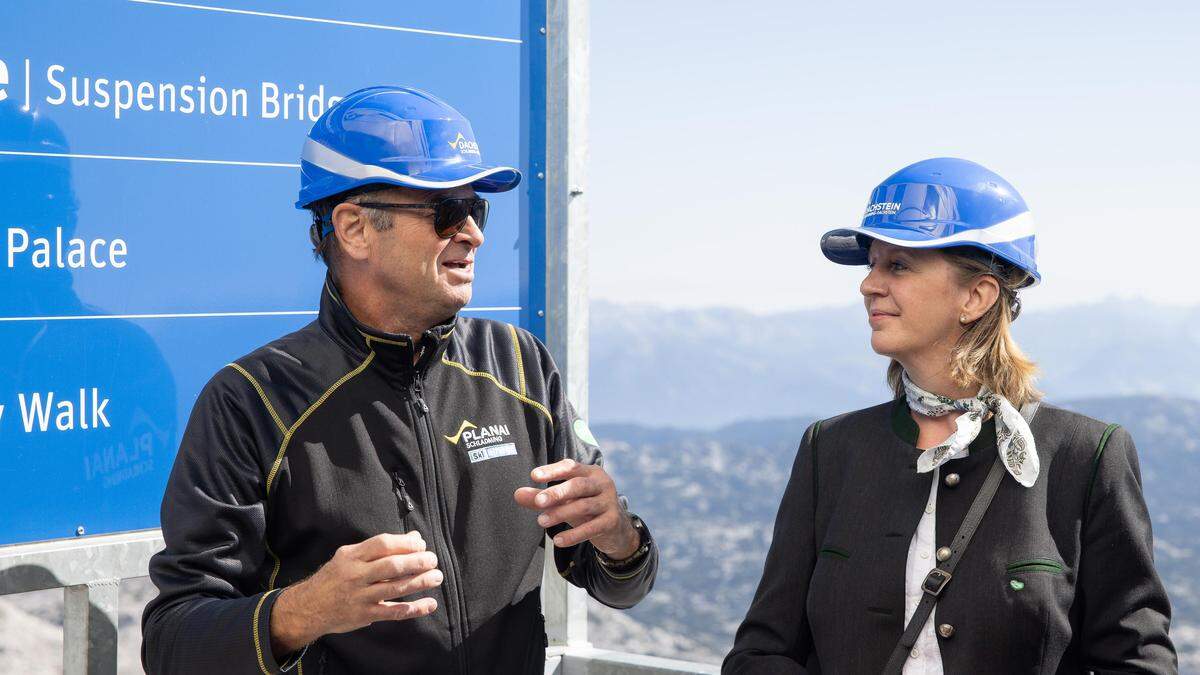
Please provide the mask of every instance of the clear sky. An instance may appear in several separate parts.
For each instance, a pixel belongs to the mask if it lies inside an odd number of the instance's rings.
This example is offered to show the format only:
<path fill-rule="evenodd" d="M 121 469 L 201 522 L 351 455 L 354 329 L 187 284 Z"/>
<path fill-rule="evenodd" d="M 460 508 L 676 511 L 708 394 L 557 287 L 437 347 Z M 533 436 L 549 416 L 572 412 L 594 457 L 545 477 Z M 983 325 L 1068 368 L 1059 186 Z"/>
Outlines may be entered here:
<path fill-rule="evenodd" d="M 1176 305 L 1200 303 L 1200 71 L 1200 3 L 888 2 L 823 3 L 770 0 L 756 2 L 592 0 L 591 4 L 591 274 L 593 298 L 688 307 L 730 305 L 766 311 L 854 302 L 863 270 L 828 264 L 817 247 L 819 236 L 830 227 L 857 224 L 871 188 L 903 165 L 934 156 L 957 156 L 979 162 L 1005 176 L 1023 194 L 1039 225 L 1039 262 L 1045 282 L 1026 297 L 1029 309 L 1133 296 Z"/>

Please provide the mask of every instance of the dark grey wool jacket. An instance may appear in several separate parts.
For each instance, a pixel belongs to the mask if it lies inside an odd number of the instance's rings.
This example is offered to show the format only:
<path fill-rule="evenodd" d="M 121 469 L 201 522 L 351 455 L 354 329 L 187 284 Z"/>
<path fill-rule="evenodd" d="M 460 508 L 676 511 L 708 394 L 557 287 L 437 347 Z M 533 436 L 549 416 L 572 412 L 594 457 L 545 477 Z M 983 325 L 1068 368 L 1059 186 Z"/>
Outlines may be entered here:
<path fill-rule="evenodd" d="M 934 611 L 934 624 L 954 627 L 938 640 L 945 673 L 1177 673 L 1177 657 L 1168 633 L 1171 606 L 1153 565 L 1151 523 L 1143 498 L 1137 456 L 1131 436 L 1122 429 L 1043 403 L 1031 425 L 1042 470 L 1034 487 L 1024 488 L 1007 475 Z M 903 630 L 906 558 L 929 494 L 933 475 L 915 472 L 917 428 L 903 399 L 815 423 L 804 436 L 782 501 L 760 586 L 723 666 L 722 673 L 880 673 Z M 939 547 L 949 545 L 996 456 L 995 424 L 989 419 L 965 458 L 941 469 L 961 476 L 956 486 L 942 480 L 937 492 L 936 539 Z"/>

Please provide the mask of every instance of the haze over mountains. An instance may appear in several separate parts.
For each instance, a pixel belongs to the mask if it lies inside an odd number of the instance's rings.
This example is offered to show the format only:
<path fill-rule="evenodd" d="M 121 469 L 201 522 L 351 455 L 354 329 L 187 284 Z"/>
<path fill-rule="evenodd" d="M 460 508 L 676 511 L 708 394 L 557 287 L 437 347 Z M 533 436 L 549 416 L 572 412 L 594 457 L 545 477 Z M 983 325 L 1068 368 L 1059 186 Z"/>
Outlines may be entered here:
<path fill-rule="evenodd" d="M 591 327 L 590 414 L 593 421 L 711 429 L 740 420 L 811 415 L 826 416 L 871 405 L 890 397 L 883 382 L 887 360 L 871 352 L 864 308 L 858 305 L 759 316 L 735 309 L 675 310 L 597 302 L 592 304 Z M 1154 394 L 1200 400 L 1200 305 L 1187 308 L 1151 305 L 1130 301 L 1114 301 L 1048 311 L 1029 311 L 1016 320 L 1013 328 L 1021 346 L 1044 370 L 1039 384 L 1051 401 L 1118 395 Z"/>

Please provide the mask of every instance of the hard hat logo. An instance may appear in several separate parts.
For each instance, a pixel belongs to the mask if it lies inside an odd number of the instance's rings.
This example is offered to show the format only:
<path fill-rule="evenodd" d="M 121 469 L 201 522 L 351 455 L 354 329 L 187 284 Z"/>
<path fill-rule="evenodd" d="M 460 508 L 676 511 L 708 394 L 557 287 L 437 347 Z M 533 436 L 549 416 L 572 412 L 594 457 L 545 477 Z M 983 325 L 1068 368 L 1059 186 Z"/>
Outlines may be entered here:
<path fill-rule="evenodd" d="M 460 131 L 454 140 L 449 142 L 450 147 L 456 149 L 462 154 L 470 154 L 481 155 L 477 141 L 467 139 Z"/>
<path fill-rule="evenodd" d="M 867 208 L 864 217 L 868 217 L 876 215 L 891 215 L 897 213 L 900 209 L 902 205 L 898 202 L 882 202 L 870 204 Z"/>

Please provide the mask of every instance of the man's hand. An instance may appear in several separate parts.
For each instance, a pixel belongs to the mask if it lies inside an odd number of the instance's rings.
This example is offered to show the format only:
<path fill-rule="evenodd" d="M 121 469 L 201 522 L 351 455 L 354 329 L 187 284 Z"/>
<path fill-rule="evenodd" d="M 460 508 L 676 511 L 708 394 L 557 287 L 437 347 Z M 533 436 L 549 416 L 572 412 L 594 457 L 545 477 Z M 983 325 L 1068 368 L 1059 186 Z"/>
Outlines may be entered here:
<path fill-rule="evenodd" d="M 566 459 L 555 463 L 535 468 L 531 473 L 532 480 L 539 483 L 559 482 L 545 489 L 526 487 L 517 489 L 514 496 L 517 503 L 523 507 L 542 512 L 538 519 L 539 525 L 546 529 L 565 522 L 572 527 L 552 538 L 555 546 L 565 548 L 587 541 L 611 558 L 621 560 L 633 555 L 639 546 L 639 536 L 629 517 L 620 505 L 613 480 L 602 467 Z"/>
<path fill-rule="evenodd" d="M 426 550 L 426 545 L 419 533 L 415 531 L 403 535 L 384 533 L 357 544 L 340 547 L 329 561 L 310 577 L 281 591 L 272 611 L 270 622 L 272 650 L 279 659 L 325 634 L 348 632 L 381 620 L 403 620 L 429 615 L 437 609 L 437 601 L 432 598 L 422 598 L 407 602 L 393 600 L 438 586 L 444 581 L 435 554 Z"/>

